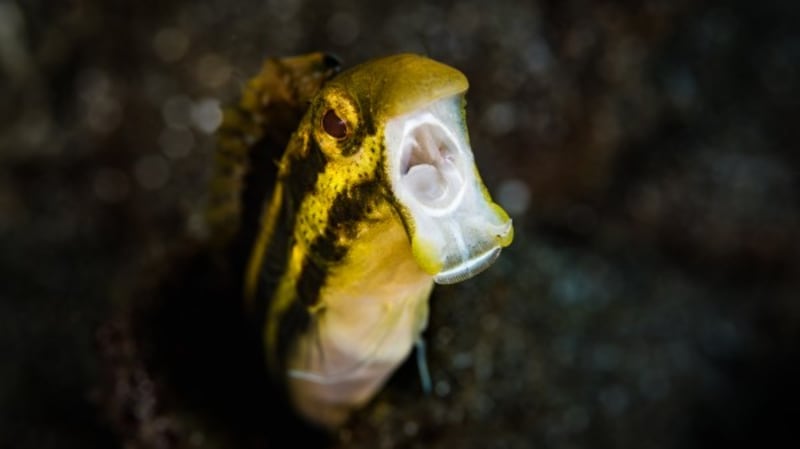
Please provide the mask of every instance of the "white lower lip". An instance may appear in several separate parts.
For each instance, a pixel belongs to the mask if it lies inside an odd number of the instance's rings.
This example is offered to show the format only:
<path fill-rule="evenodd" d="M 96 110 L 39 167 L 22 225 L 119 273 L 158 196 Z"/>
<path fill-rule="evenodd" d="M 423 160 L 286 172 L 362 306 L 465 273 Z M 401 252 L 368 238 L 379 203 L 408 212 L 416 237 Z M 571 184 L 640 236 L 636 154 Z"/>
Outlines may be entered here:
<path fill-rule="evenodd" d="M 496 246 L 481 254 L 476 257 L 471 258 L 453 267 L 439 273 L 434 276 L 434 281 L 438 284 L 454 284 L 470 278 L 478 274 L 488 268 L 498 257 L 501 251 L 501 247 Z"/>

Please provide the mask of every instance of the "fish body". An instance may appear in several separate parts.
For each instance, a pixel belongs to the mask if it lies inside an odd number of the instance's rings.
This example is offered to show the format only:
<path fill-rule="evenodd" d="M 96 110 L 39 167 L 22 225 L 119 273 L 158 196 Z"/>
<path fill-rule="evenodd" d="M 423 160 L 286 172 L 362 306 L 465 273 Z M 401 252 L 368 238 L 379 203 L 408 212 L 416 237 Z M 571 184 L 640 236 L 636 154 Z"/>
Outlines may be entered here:
<path fill-rule="evenodd" d="M 427 325 L 428 298 L 435 282 L 451 283 L 466 279 L 488 267 L 514 235 L 508 215 L 492 201 L 476 170 L 464 120 L 464 96 L 469 83 L 460 71 L 422 56 L 403 54 L 370 61 L 334 76 L 325 68 L 331 64 L 318 64 L 318 86 L 276 166 L 275 182 L 269 194 L 265 189 L 254 228 L 244 273 L 244 298 L 249 311 L 257 317 L 268 367 L 278 381 L 285 385 L 295 409 L 310 421 L 331 429 L 340 425 L 352 411 L 366 403 L 407 356 Z M 321 61 L 324 56 L 311 55 L 297 61 Z"/>

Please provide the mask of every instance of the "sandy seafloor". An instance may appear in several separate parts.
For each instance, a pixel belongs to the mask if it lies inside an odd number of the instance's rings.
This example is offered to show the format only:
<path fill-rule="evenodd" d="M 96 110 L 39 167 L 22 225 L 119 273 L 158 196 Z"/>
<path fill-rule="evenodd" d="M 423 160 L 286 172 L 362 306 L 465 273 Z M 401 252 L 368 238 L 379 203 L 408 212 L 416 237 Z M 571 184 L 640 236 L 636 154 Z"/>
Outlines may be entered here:
<path fill-rule="evenodd" d="M 133 380 L 108 386 L 108 365 L 97 356 L 109 322 L 125 322 L 124 311 L 151 278 L 155 266 L 166 272 L 184 262 L 171 256 L 175 246 L 201 243 L 205 230 L 202 213 L 220 104 L 230 103 L 264 58 L 327 49 L 349 65 L 374 57 L 404 51 L 423 53 L 461 69 L 469 77 L 468 122 L 477 163 L 491 192 L 515 220 L 516 239 L 493 267 L 475 279 L 434 292 L 427 340 L 433 393 L 423 394 L 413 365 L 404 367 L 381 394 L 337 435 L 334 445 L 344 448 L 623 448 L 766 447 L 781 436 L 797 442 L 800 317 L 800 132 L 800 15 L 794 2 L 586 1 L 477 2 L 241 1 L 1 1 L 0 6 L 0 355 L 0 448 L 221 447 L 215 435 L 223 425 L 211 418 L 188 421 L 172 411 L 176 406 L 169 385 L 129 365 L 113 372 Z M 272 419 L 245 420 L 251 435 L 243 447 L 283 447 L 285 437 Z M 120 418 L 118 399 L 126 394 L 138 398 L 131 416 Z M 211 342 L 222 329 L 212 321 L 197 324 Z M 205 384 L 210 397 L 227 397 L 228 384 Z M 306 433 L 289 434 L 291 447 L 309 447 Z M 180 285 L 191 293 L 203 279 L 188 280 Z"/>

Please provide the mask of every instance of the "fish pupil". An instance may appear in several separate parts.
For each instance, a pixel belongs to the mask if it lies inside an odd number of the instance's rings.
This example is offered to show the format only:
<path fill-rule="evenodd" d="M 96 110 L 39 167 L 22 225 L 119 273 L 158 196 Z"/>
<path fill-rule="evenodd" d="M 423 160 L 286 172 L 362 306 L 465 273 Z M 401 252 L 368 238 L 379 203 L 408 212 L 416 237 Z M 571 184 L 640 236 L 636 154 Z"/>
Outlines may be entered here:
<path fill-rule="evenodd" d="M 327 134 L 337 139 L 342 139 L 347 136 L 347 131 L 348 131 L 346 122 L 342 119 L 331 109 L 327 111 L 323 117 L 322 124 L 323 128 Z"/>

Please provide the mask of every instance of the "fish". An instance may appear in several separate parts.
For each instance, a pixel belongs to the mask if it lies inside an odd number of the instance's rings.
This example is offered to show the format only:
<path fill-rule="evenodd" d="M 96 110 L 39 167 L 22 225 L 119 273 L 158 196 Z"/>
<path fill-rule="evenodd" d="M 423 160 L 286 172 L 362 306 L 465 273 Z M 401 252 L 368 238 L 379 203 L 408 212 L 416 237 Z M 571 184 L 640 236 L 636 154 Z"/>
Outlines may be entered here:
<path fill-rule="evenodd" d="M 487 269 L 513 240 L 512 219 L 492 199 L 478 172 L 470 144 L 465 115 L 467 77 L 455 68 L 421 55 L 399 54 L 370 60 L 343 71 L 336 59 L 322 52 L 267 61 L 261 74 L 249 81 L 239 105 L 225 114 L 210 211 L 211 230 L 223 244 L 235 246 L 245 255 L 241 264 L 243 301 L 257 328 L 269 374 L 283 387 L 295 411 L 312 424 L 331 430 L 341 426 L 353 412 L 368 403 L 410 353 L 428 324 L 428 302 L 434 285 L 462 282 Z M 271 138 L 269 128 L 279 123 L 284 135 Z M 284 151 L 268 157 L 285 140 Z"/>

